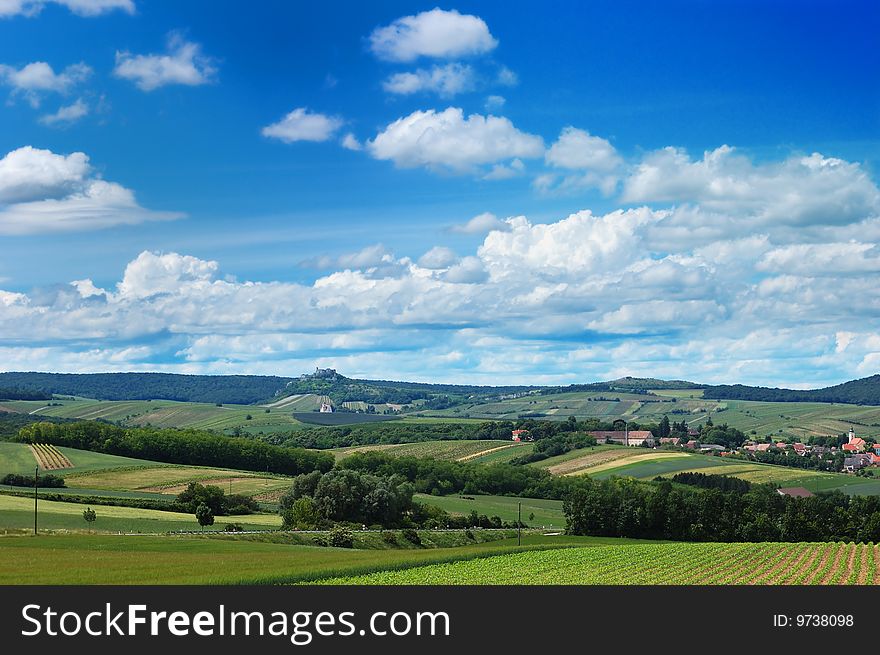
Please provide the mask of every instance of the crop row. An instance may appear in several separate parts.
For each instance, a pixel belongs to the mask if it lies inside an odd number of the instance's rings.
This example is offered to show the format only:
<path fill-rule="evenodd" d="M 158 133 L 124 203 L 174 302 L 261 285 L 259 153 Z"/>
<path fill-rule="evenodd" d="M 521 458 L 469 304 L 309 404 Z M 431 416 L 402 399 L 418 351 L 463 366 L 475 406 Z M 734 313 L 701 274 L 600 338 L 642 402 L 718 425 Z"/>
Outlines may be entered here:
<path fill-rule="evenodd" d="M 73 467 L 72 462 L 54 446 L 46 444 L 38 444 L 30 445 L 31 450 L 41 468 L 45 470 L 53 470 L 64 469 Z"/>
<path fill-rule="evenodd" d="M 329 580 L 324 582 L 339 584 L 539 584 L 549 585 L 592 584 L 630 585 L 635 584 L 696 584 L 719 585 L 742 584 L 873 584 L 880 574 L 877 564 L 877 546 L 837 543 L 777 543 L 701 544 L 663 543 L 588 547 L 519 553 L 415 568 L 401 571 L 386 571 L 363 576 Z"/>

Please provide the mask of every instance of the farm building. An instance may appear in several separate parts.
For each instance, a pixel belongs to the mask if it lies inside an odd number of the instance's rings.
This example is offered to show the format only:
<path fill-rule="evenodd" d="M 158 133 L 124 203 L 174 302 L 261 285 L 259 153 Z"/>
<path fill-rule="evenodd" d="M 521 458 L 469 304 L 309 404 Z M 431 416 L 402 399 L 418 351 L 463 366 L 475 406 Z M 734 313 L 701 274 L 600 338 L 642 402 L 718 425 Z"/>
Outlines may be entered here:
<path fill-rule="evenodd" d="M 512 431 L 512 435 L 511 439 L 516 442 L 529 441 L 533 440 L 528 430 L 524 429 L 518 429 Z"/>
<path fill-rule="evenodd" d="M 608 442 L 631 446 L 641 446 L 646 442 L 653 443 L 654 436 L 650 431 L 644 430 L 636 430 L 632 431 L 626 430 L 600 431 L 592 431 L 588 433 L 595 438 L 598 443 L 608 443 Z"/>
<path fill-rule="evenodd" d="M 320 409 L 320 413 L 333 413 L 334 411 L 332 404 L 325 402 L 323 404 L 322 402 Z"/>
<path fill-rule="evenodd" d="M 843 467 L 846 472 L 855 472 L 872 464 L 872 459 L 875 455 L 860 454 L 856 454 L 852 456 L 844 459 Z"/>

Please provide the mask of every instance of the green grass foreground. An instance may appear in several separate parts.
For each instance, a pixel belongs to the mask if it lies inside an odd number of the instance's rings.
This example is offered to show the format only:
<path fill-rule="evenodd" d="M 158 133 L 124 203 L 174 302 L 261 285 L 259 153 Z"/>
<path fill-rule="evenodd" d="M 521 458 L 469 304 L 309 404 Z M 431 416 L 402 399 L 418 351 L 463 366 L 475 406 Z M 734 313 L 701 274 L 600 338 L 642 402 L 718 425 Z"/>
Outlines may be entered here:
<path fill-rule="evenodd" d="M 275 543 L 282 535 L 266 539 L 246 539 L 239 537 L 78 535 L 0 536 L 0 584 L 277 584 L 302 582 L 342 576 L 350 576 L 450 561 L 459 561 L 538 549 L 639 542 L 631 540 L 543 535 L 524 535 L 521 546 L 512 538 L 459 547 L 424 549 L 343 549 Z"/>

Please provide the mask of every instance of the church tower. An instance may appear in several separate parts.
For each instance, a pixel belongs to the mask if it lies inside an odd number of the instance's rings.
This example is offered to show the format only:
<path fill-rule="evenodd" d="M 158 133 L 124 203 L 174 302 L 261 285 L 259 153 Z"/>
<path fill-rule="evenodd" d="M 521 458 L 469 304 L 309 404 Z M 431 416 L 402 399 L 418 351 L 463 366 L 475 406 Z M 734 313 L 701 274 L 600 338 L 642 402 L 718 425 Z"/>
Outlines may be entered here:
<path fill-rule="evenodd" d="M 849 430 L 848 437 L 848 443 L 852 443 L 855 437 L 855 435 L 853 427 L 851 426 Z"/>

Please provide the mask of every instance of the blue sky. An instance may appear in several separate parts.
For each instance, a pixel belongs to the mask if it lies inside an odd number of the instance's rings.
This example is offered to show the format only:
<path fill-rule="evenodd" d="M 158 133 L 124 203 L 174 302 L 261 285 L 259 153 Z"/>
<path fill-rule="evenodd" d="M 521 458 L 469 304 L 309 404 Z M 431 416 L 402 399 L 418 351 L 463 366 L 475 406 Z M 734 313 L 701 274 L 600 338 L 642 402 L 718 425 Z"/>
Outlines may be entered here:
<path fill-rule="evenodd" d="M 633 374 L 728 382 L 814 386 L 877 373 L 880 251 L 878 52 L 874 43 L 880 12 L 874 3 L 819 2 L 539 3 L 254 3 L 115 0 L 11 0 L 0 3 L 0 313 L 0 367 L 9 370 L 149 370 L 296 374 L 320 363 L 353 375 L 446 381 L 567 383 Z"/>

